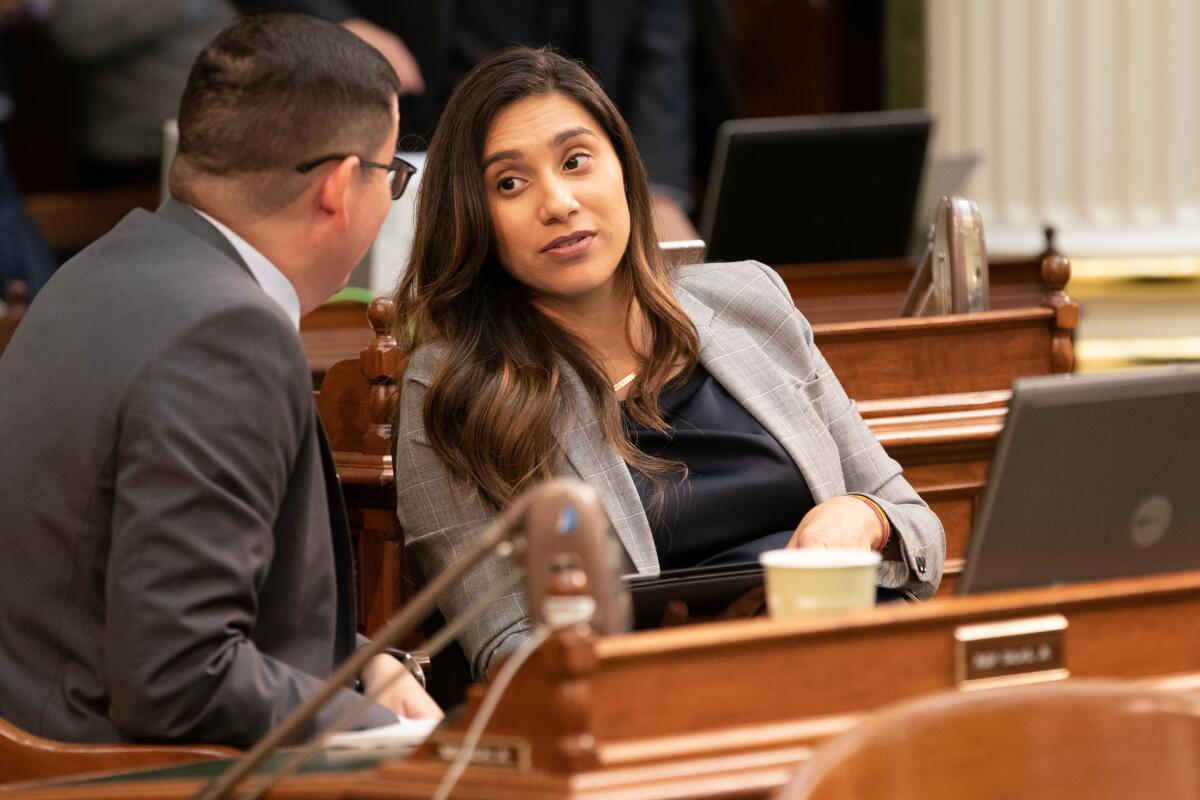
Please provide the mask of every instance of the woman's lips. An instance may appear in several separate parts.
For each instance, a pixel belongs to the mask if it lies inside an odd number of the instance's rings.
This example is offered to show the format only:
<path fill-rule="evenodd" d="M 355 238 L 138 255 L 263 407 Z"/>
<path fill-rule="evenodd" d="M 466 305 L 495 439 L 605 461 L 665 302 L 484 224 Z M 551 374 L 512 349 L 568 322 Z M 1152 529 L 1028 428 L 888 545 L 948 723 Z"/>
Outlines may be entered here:
<path fill-rule="evenodd" d="M 541 249 L 540 253 L 557 260 L 574 258 L 587 252 L 595 236 L 595 231 L 582 231 L 556 238 Z"/>

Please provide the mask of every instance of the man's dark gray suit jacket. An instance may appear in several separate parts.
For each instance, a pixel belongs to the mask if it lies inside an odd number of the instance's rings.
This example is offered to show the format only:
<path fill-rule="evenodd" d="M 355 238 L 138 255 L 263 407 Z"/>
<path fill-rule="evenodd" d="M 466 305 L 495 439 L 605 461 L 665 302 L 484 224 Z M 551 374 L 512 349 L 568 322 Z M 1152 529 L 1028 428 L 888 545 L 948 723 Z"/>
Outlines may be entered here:
<path fill-rule="evenodd" d="M 31 307 L 0 364 L 0 715 L 24 729 L 54 739 L 80 741 L 168 740 L 250 745 L 308 696 L 356 646 L 352 552 L 340 494 L 314 406 L 309 371 L 296 330 L 282 309 L 264 293 L 227 239 L 189 207 L 168 201 L 156 214 L 138 210 L 60 269 Z M 356 695 L 345 689 L 305 733 L 339 713 Z M 365 728 L 396 720 L 377 705 L 357 723 Z"/>

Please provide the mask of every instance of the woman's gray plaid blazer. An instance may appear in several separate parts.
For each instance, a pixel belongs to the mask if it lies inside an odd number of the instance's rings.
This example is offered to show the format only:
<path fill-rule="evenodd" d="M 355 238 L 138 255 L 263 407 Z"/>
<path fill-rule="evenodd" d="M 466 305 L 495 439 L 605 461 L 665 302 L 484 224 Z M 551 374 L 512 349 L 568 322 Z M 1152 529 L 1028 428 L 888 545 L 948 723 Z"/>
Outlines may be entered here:
<path fill-rule="evenodd" d="M 903 477 L 900 466 L 883 451 L 814 344 L 810 326 L 796 308 L 782 280 L 773 269 L 755 262 L 692 265 L 677 269 L 674 286 L 678 300 L 695 325 L 699 336 L 701 364 L 778 440 L 800 468 L 816 502 L 847 493 L 862 493 L 876 500 L 887 513 L 900 540 L 901 561 L 883 561 L 878 576 L 879 586 L 907 589 L 920 599 L 934 594 L 944 569 L 945 541 L 941 523 Z M 452 480 L 425 440 L 422 418 L 424 395 L 444 350 L 437 344 L 419 348 L 412 356 L 402 382 L 395 459 L 398 517 L 404 530 L 408 552 L 425 576 L 436 574 L 467 551 L 475 535 L 497 513 L 463 485 Z M 626 465 L 603 439 L 575 373 L 564 369 L 563 387 L 575 415 L 559 438 L 565 455 L 560 473 L 583 479 L 598 491 L 623 547 L 628 571 L 656 575 L 660 567 L 648 521 Z M 511 651 L 529 632 L 523 598 L 519 590 L 494 603 L 459 636 L 476 678 L 481 680 L 495 656 Z M 451 619 L 497 582 L 507 569 L 506 562 L 491 558 L 472 571 L 441 604 L 444 615 Z"/>

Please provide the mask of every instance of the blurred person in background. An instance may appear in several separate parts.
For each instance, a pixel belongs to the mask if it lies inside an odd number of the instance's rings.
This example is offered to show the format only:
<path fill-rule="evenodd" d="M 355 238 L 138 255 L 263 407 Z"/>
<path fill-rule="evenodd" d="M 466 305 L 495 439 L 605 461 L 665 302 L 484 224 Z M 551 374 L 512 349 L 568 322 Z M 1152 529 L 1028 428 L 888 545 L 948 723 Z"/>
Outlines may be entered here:
<path fill-rule="evenodd" d="M 28 295 L 32 297 L 49 278 L 57 266 L 57 262 L 24 208 L 14 179 L 9 171 L 3 131 L 0 127 L 0 286 L 4 286 L 9 280 L 20 280 L 26 282 Z M 7 123 L 16 111 L 10 92 L 5 49 L 7 37 L 24 25 L 32 24 L 41 19 L 47 9 L 45 4 L 26 0 L 0 0 L 0 126 Z"/>

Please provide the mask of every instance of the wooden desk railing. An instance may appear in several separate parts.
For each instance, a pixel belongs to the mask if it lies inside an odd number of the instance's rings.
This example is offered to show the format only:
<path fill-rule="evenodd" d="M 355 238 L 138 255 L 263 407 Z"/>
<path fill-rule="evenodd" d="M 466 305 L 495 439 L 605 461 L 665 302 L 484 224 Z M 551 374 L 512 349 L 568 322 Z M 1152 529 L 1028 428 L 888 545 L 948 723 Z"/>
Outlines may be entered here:
<path fill-rule="evenodd" d="M 1028 630 L 1058 631 L 1043 639 L 982 640 L 993 661 L 1014 664 L 1036 658 L 1038 671 L 1009 675 L 1009 682 L 1082 678 L 1112 679 L 1164 690 L 1200 689 L 1200 647 L 1190 634 L 1200 613 L 1200 571 L 1053 588 L 947 598 L 913 606 L 893 605 L 784 623 L 765 619 L 713 623 L 601 638 L 577 628 L 558 633 L 523 666 L 499 703 L 481 743 L 481 754 L 495 766 L 470 766 L 453 795 L 458 798 L 667 798 L 764 797 L 783 784 L 821 741 L 852 728 L 889 704 L 936 692 L 967 688 L 958 665 L 976 660 L 962 656 L 958 642 L 1004 623 L 1012 636 Z M 293 778 L 272 792 L 271 797 L 428 798 L 480 703 L 484 687 L 473 687 L 467 713 L 448 723 L 417 754 L 362 773 Z M 184 798 L 197 787 L 190 781 L 20 791 L 27 800 Z"/>
<path fill-rule="evenodd" d="M 177 764 L 228 757 L 237 751 L 228 748 L 213 746 L 137 745 L 105 744 L 72 744 L 53 741 L 32 735 L 0 718 L 0 784 L 54 777 L 67 774 L 129 769 Z"/>
<path fill-rule="evenodd" d="M 942 592 L 951 592 L 962 570 L 971 526 L 1006 409 L 1013 378 L 1071 371 L 1073 367 L 1073 335 L 1079 308 L 1065 293 L 1071 267 L 1064 257 L 1052 252 L 1041 259 L 1039 284 L 1042 288 L 1040 305 L 967 315 L 815 324 L 814 339 L 885 449 L 901 463 L 911 484 L 929 502 L 947 529 L 948 560 Z M 368 631 L 375 628 L 408 597 L 413 583 L 406 573 L 402 534 L 395 519 L 392 463 L 389 444 L 395 399 L 395 376 L 402 372 L 388 324 L 394 309 L 388 298 L 374 300 L 368 314 L 375 335 L 361 334 L 370 344 L 360 358 L 339 362 L 330 368 L 318 396 L 318 405 L 331 442 L 358 542 L 361 618 Z"/>
<path fill-rule="evenodd" d="M 775 265 L 799 308 L 812 324 L 889 319 L 897 317 L 916 266 L 914 258 Z M 1043 273 L 1043 263 L 1047 255 L 1057 255 L 1054 230 L 1048 227 L 1045 231 L 1045 249 L 1040 255 L 1026 257 L 989 258 L 989 295 L 991 310 L 1023 309 L 1038 306 L 1044 301 L 1047 288 Z"/>

